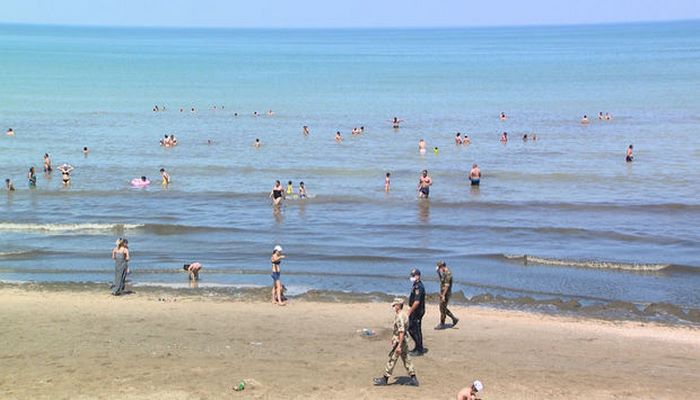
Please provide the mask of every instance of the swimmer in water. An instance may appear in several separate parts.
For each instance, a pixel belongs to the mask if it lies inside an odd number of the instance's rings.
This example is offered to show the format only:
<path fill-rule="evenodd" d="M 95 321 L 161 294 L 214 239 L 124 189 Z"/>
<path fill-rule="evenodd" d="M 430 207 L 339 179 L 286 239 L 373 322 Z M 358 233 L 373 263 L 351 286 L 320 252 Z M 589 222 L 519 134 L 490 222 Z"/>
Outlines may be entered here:
<path fill-rule="evenodd" d="M 426 144 L 423 138 L 422 137 L 419 141 L 418 146 L 419 152 L 422 156 L 423 155 L 426 153 Z"/>
<path fill-rule="evenodd" d="M 89 154 L 89 150 L 88 147 L 83 147 L 83 151 L 82 149 L 84 156 L 87 156 Z"/>
<path fill-rule="evenodd" d="M 470 139 L 468 135 L 464 135 L 462 142 L 463 145 L 469 145 L 471 143 Z"/>
<path fill-rule="evenodd" d="M 162 179 L 161 184 L 163 187 L 167 187 L 170 183 L 171 180 L 169 175 L 164 168 L 161 168 L 159 172 L 160 172 L 161 176 Z"/>
<path fill-rule="evenodd" d="M 537 136 L 536 133 L 533 133 L 532 136 L 532 140 L 535 141 L 537 140 Z"/>
<path fill-rule="evenodd" d="M 235 116 L 233 117 L 238 117 L 239 114 L 236 112 L 235 111 L 233 115 Z"/>
<path fill-rule="evenodd" d="M 284 191 L 282 187 L 280 180 L 276 180 L 271 192 L 269 196 L 272 200 L 273 201 L 273 205 L 278 206 L 279 206 L 282 201 L 284 197 Z"/>
<path fill-rule="evenodd" d="M 612 118 L 612 116 L 608 113 L 606 111 L 605 116 L 605 120 L 611 120 Z"/>
<path fill-rule="evenodd" d="M 257 117 L 259 115 L 257 111 L 254 111 L 253 114 L 253 116 Z"/>
<path fill-rule="evenodd" d="M 502 112 L 501 111 L 499 119 L 502 121 L 506 121 L 507 119 L 506 113 Z"/>
<path fill-rule="evenodd" d="M 342 142 L 343 139 L 341 134 L 340 131 L 337 131 L 335 137 L 335 141 L 338 143 Z"/>
<path fill-rule="evenodd" d="M 604 116 L 602 110 L 600 113 L 599 111 L 598 118 L 600 120 L 604 120 Z"/>
<path fill-rule="evenodd" d="M 52 170 L 51 160 L 48 153 L 45 153 L 44 158 L 44 165 L 43 170 L 46 174 L 50 174 L 51 173 L 53 169 Z"/>
<path fill-rule="evenodd" d="M 581 124 L 588 124 L 590 122 L 587 116 L 588 115 L 584 115 L 581 120 Z"/>
<path fill-rule="evenodd" d="M 169 135 L 165 134 L 163 139 L 160 140 L 160 145 L 163 146 L 168 147 L 169 145 Z"/>
<path fill-rule="evenodd" d="M 433 150 L 434 154 L 437 155 L 439 154 L 439 149 L 438 147 L 434 147 Z"/>
<path fill-rule="evenodd" d="M 259 138 L 256 138 L 254 143 L 254 147 L 256 148 L 260 148 L 261 147 L 261 143 Z"/>
<path fill-rule="evenodd" d="M 299 196 L 302 200 L 303 199 L 307 197 L 307 194 L 304 182 L 302 180 L 299 184 Z"/>
<path fill-rule="evenodd" d="M 627 150 L 626 155 L 626 162 L 632 162 L 634 158 L 633 151 L 633 146 L 634 145 L 630 144 Z"/>
<path fill-rule="evenodd" d="M 526 134 L 524 134 L 522 140 L 524 141 L 528 141 L 528 135 Z"/>
<path fill-rule="evenodd" d="M 290 196 L 292 195 L 294 191 L 293 188 L 293 184 L 291 180 L 287 183 L 286 193 L 289 197 Z"/>
<path fill-rule="evenodd" d="M 196 111 L 194 107 L 192 107 L 190 111 L 192 112 L 190 113 L 195 113 Z"/>
<path fill-rule="evenodd" d="M 419 194 L 419 198 L 429 198 L 430 186 L 432 186 L 432 179 L 428 174 L 428 170 L 423 170 L 421 176 L 419 177 L 418 190 Z"/>
<path fill-rule="evenodd" d="M 29 170 L 27 175 L 29 187 L 32 188 L 36 188 L 37 179 L 36 176 L 35 169 L 32 165 Z"/>
<path fill-rule="evenodd" d="M 267 114 L 269 115 L 267 116 L 271 116 L 274 115 L 274 111 L 273 113 L 272 109 L 269 109 Z"/>
<path fill-rule="evenodd" d="M 11 180 L 12 179 L 7 178 L 5 181 L 5 187 L 8 192 L 15 191 L 15 188 Z"/>
<path fill-rule="evenodd" d="M 385 192 L 389 192 L 390 190 L 390 176 L 391 176 L 390 172 L 387 172 L 385 176 L 385 183 L 384 188 Z"/>
<path fill-rule="evenodd" d="M 480 169 L 479 169 L 477 164 L 475 162 L 472 166 L 472 167 L 468 176 L 468 178 L 470 181 L 472 186 L 477 186 L 480 184 L 481 174 Z"/>
<path fill-rule="evenodd" d="M 395 130 L 396 129 L 400 128 L 400 123 L 404 121 L 398 118 L 399 117 L 394 117 L 392 121 L 392 126 Z"/>
<path fill-rule="evenodd" d="M 70 183 L 70 174 L 74 168 L 71 166 L 67 164 L 63 164 L 57 168 L 60 173 L 61 173 L 64 186 L 68 186 Z"/>
<path fill-rule="evenodd" d="M 463 141 L 462 137 L 460 132 L 457 132 L 454 140 L 456 145 L 462 145 Z"/>
<path fill-rule="evenodd" d="M 183 266 L 183 270 L 188 273 L 190 282 L 191 281 L 198 281 L 199 279 L 199 272 L 202 268 L 202 265 L 198 262 L 194 262 L 190 264 L 184 264 Z"/>
<path fill-rule="evenodd" d="M 310 132 L 309 127 L 305 125 L 303 127 L 303 132 L 304 136 L 308 136 Z"/>
<path fill-rule="evenodd" d="M 176 139 L 174 134 L 171 134 L 170 136 L 170 140 L 171 146 L 176 146 L 178 143 L 177 139 Z"/>
<path fill-rule="evenodd" d="M 14 130 L 12 129 L 14 128 L 8 128 L 6 132 L 6 135 L 9 136 L 14 136 L 15 134 Z"/>
<path fill-rule="evenodd" d="M 500 140 L 502 143 L 506 143 L 508 140 L 507 132 L 503 132 L 501 136 Z"/>

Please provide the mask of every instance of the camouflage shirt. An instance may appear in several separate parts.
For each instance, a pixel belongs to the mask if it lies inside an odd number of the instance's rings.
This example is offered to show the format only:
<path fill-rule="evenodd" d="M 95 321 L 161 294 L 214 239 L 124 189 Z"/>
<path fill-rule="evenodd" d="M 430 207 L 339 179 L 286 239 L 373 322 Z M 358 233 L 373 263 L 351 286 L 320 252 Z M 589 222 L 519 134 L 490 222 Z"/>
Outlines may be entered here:
<path fill-rule="evenodd" d="M 395 314 L 393 328 L 393 338 L 396 342 L 399 338 L 399 334 L 403 332 L 404 334 L 404 342 L 407 338 L 406 332 L 408 324 L 408 317 L 405 311 L 402 310 Z"/>
<path fill-rule="evenodd" d="M 452 275 L 450 270 L 446 267 L 444 272 L 443 273 L 439 273 L 440 283 L 440 287 L 441 291 L 442 291 L 446 289 L 446 293 L 447 293 L 451 292 L 452 284 Z"/>

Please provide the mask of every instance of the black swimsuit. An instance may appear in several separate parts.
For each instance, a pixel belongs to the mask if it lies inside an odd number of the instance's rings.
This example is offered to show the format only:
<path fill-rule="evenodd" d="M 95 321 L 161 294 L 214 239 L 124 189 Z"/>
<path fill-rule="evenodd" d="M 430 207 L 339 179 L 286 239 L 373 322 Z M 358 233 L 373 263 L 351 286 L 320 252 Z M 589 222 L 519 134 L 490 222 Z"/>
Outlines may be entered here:
<path fill-rule="evenodd" d="M 282 197 L 282 190 L 273 190 L 273 198 L 276 199 Z"/>

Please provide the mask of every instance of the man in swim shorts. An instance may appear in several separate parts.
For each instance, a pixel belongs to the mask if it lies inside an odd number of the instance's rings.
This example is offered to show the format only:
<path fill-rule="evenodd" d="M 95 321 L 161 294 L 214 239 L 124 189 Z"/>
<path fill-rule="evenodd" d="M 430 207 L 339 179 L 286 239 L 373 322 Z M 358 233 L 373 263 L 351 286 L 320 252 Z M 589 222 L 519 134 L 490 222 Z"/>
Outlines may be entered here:
<path fill-rule="evenodd" d="M 421 175 L 419 179 L 418 189 L 420 198 L 429 198 L 430 187 L 432 184 L 432 179 L 428 174 L 428 170 L 423 170 Z"/>
<path fill-rule="evenodd" d="M 633 153 L 633 146 L 634 145 L 630 144 L 627 150 L 626 155 L 626 162 L 632 162 L 634 158 Z"/>
<path fill-rule="evenodd" d="M 477 186 L 480 184 L 481 172 L 476 163 L 474 163 L 470 172 L 468 178 L 470 181 L 472 186 Z"/>

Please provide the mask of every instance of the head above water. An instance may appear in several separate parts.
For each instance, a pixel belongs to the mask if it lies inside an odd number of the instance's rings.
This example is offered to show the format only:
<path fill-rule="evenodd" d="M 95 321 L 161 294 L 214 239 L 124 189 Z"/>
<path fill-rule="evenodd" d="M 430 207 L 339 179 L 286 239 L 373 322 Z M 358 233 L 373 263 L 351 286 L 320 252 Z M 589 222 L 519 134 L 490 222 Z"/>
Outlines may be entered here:
<path fill-rule="evenodd" d="M 147 177 L 145 176 L 141 176 L 141 180 L 144 182 L 147 181 Z"/>
<path fill-rule="evenodd" d="M 422 173 L 422 174 L 424 177 L 428 175 L 428 171 L 427 170 L 423 170 Z"/>
<path fill-rule="evenodd" d="M 163 173 L 164 171 L 165 173 L 165 169 L 163 168 L 161 168 L 159 172 Z"/>

